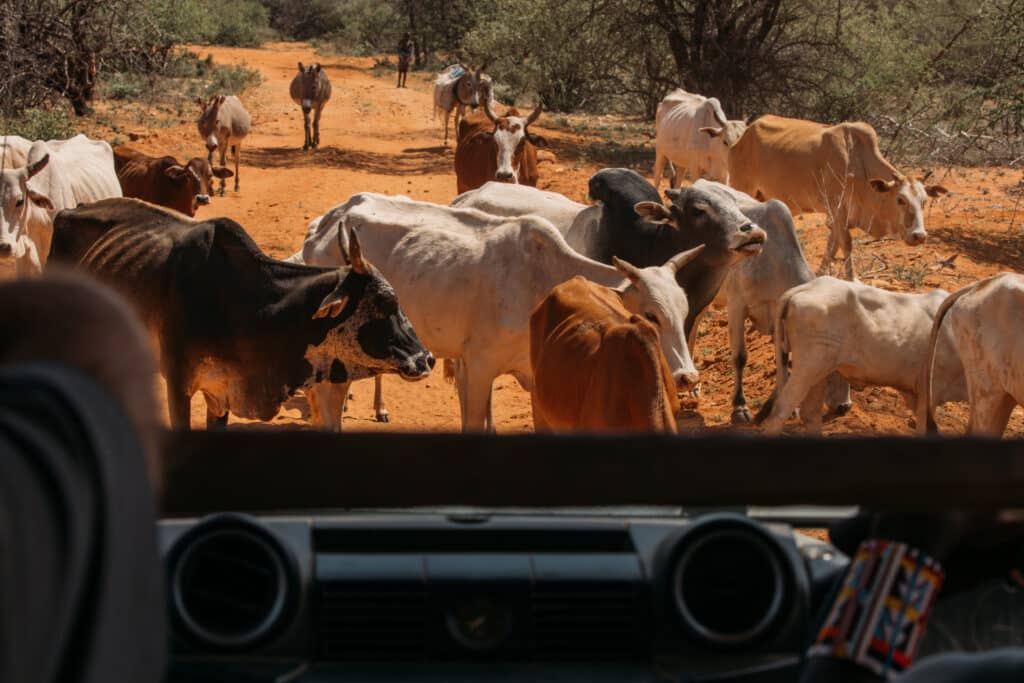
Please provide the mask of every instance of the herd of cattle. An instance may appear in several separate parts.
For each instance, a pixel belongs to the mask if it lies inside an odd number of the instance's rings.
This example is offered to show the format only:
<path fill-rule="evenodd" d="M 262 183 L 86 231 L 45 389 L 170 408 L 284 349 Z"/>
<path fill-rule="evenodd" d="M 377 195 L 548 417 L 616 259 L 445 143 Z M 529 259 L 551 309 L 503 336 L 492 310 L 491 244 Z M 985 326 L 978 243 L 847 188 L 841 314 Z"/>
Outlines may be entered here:
<path fill-rule="evenodd" d="M 537 149 L 547 142 L 530 130 L 542 112 L 495 114 L 490 81 L 481 68 L 459 67 L 437 78 L 434 101 L 444 114 L 461 105 L 481 109 L 457 118 L 455 169 L 459 195 L 450 206 L 361 191 L 309 223 L 301 251 L 283 262 L 264 255 L 241 225 L 227 218 L 195 221 L 197 207 L 209 202 L 215 178 L 233 177 L 238 190 L 240 145 L 250 129 L 250 116 L 234 95 L 202 100 L 198 128 L 209 154 L 184 163 L 85 138 L 46 142 L 4 137 L 0 181 L 0 256 L 13 257 L 19 274 L 39 273 L 49 262 L 84 269 L 123 292 L 156 336 L 172 426 L 188 429 L 192 395 L 205 397 L 208 427 L 225 425 L 228 414 L 268 421 L 300 388 L 308 397 L 315 426 L 338 430 L 352 381 L 374 376 L 376 419 L 388 421 L 380 377 L 390 372 L 412 381 L 429 376 L 437 357 L 445 359 L 445 375 L 456 383 L 463 429 L 493 431 L 492 386 L 497 375 L 512 374 L 530 395 L 537 430 L 676 432 L 680 392 L 696 390 L 700 378 L 691 353 L 702 316 L 714 300 L 726 304 L 734 373 L 733 422 L 758 421 L 775 434 L 797 408 L 809 431 L 820 431 L 823 412 L 848 410 L 850 384 L 890 386 L 902 392 L 921 432 L 934 429 L 933 410 L 945 401 L 970 401 L 969 433 L 1001 436 L 1013 407 L 1024 400 L 1024 343 L 1005 329 L 1024 305 L 1024 277 L 1006 272 L 956 292 L 896 293 L 854 282 L 851 228 L 919 245 L 926 240 L 923 204 L 947 191 L 902 174 L 882 156 L 874 130 L 865 123 L 820 124 L 768 115 L 748 124 L 727 120 L 718 101 L 677 90 L 666 97 L 658 111 L 654 183 L 627 169 L 603 169 L 589 179 L 590 207 L 538 188 Z M 776 343 L 777 388 L 756 417 L 749 412 L 743 392 L 746 320 Z M 332 91 L 322 65 L 300 66 L 289 93 L 305 114 L 304 150 L 318 147 L 320 115 Z M 792 217 L 803 212 L 825 212 L 829 227 L 828 249 L 817 276 L 804 258 Z M 845 280 L 826 275 L 839 250 L 843 251 Z M 666 164 L 674 170 L 664 203 L 658 189 Z M 223 166 L 229 149 L 235 161 L 234 173 Z"/>

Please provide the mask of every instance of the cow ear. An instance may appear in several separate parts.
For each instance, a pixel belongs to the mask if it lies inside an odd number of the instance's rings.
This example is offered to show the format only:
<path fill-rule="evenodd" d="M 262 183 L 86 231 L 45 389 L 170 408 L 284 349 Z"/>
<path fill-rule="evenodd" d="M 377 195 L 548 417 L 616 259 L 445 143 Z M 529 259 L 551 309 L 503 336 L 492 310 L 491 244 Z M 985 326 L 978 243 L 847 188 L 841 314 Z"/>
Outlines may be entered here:
<path fill-rule="evenodd" d="M 949 193 L 948 189 L 943 186 L 939 185 L 925 185 L 925 191 L 929 197 L 935 198 L 945 194 Z"/>
<path fill-rule="evenodd" d="M 664 196 L 671 202 L 676 202 L 682 194 L 682 190 L 679 188 L 667 188 L 664 192 Z"/>
<path fill-rule="evenodd" d="M 180 165 L 176 164 L 166 168 L 164 172 L 167 177 L 175 180 L 179 180 L 184 177 L 188 172 L 188 170 Z"/>
<path fill-rule="evenodd" d="M 895 185 L 895 181 L 887 181 L 873 177 L 869 182 L 872 188 L 881 193 L 890 191 Z"/>
<path fill-rule="evenodd" d="M 28 190 L 27 194 L 30 200 L 38 206 L 44 209 L 53 211 L 56 208 L 48 197 L 32 190 Z"/>
<path fill-rule="evenodd" d="M 353 228 L 349 228 L 349 242 L 348 259 L 351 264 L 354 271 L 364 275 L 370 275 L 372 267 L 368 260 L 363 258 L 356 230 Z"/>
<path fill-rule="evenodd" d="M 212 170 L 213 175 L 218 178 L 228 178 L 233 177 L 234 173 L 229 169 L 220 165 Z"/>
<path fill-rule="evenodd" d="M 722 135 L 725 129 L 721 127 L 701 127 L 698 131 L 707 135 L 712 138 L 716 138 Z"/>
<path fill-rule="evenodd" d="M 298 71 L 299 73 L 303 73 L 305 71 L 304 66 L 302 62 L 298 62 Z"/>
<path fill-rule="evenodd" d="M 546 139 L 542 136 L 532 133 L 527 134 L 527 139 L 536 147 L 540 148 L 547 147 L 548 143 Z"/>
<path fill-rule="evenodd" d="M 334 318 L 339 316 L 344 309 L 350 298 L 350 295 L 342 289 L 346 278 L 341 277 L 337 288 L 328 294 L 322 301 L 318 309 L 313 315 L 313 319 L 319 319 L 329 317 Z"/>
<path fill-rule="evenodd" d="M 314 70 L 315 74 L 320 72 L 322 68 L 320 63 L 315 63 L 314 66 Z"/>
<path fill-rule="evenodd" d="M 613 256 L 612 261 L 613 266 L 620 272 L 628 278 L 631 282 L 636 283 L 640 277 L 640 273 L 638 269 L 627 261 L 620 259 L 616 256 Z"/>
<path fill-rule="evenodd" d="M 634 207 L 635 212 L 641 217 L 649 222 L 675 225 L 674 224 L 671 213 L 668 208 L 657 202 L 647 201 L 637 203 Z"/>

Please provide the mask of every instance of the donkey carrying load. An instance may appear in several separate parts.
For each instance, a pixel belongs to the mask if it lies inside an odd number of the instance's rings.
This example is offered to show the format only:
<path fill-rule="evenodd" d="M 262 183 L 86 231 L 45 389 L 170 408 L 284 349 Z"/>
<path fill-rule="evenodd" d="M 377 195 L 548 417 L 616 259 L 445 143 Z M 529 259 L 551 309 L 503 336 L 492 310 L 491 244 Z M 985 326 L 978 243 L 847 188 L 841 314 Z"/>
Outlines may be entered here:
<path fill-rule="evenodd" d="M 449 122 L 451 111 L 455 110 L 454 128 L 457 132 L 460 120 L 464 117 L 466 105 L 475 109 L 480 105 L 481 97 L 490 100 L 492 82 L 491 78 L 483 73 L 487 67 L 486 62 L 475 70 L 460 63 L 449 66 L 437 76 L 434 88 L 434 115 L 442 114 L 444 118 L 444 144 L 447 145 Z"/>

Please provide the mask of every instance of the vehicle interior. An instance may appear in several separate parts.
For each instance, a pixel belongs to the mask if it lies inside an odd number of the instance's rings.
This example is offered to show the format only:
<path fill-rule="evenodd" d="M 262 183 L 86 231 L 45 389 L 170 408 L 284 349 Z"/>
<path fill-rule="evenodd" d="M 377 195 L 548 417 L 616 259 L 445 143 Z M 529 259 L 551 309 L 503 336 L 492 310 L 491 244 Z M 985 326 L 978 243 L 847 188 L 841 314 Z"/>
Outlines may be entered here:
<path fill-rule="evenodd" d="M 1022 454 L 1015 442 L 887 439 L 784 439 L 542 436 L 496 437 L 463 435 L 277 434 L 244 432 L 171 434 L 167 442 L 168 476 L 159 528 L 168 584 L 168 613 L 173 629 L 172 681 L 232 680 L 321 682 L 366 680 L 525 681 L 797 681 L 808 647 L 850 561 L 819 530 L 863 506 L 915 513 L 954 506 L 983 509 L 1019 505 Z M 1020 645 L 1024 595 L 1005 578 L 939 599 L 918 655 Z M 435 470 L 442 453 L 446 464 L 443 478 Z M 963 460 L 966 447 L 978 456 Z"/>

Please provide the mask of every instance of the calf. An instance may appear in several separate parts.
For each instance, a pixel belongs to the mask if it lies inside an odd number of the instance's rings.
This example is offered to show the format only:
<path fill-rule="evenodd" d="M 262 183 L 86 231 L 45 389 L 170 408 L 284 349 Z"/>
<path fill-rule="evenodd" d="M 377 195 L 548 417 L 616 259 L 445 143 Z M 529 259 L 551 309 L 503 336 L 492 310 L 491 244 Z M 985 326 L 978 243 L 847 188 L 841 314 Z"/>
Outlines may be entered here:
<path fill-rule="evenodd" d="M 944 301 L 936 314 L 922 371 L 922 390 L 918 398 L 917 423 L 919 432 L 935 432 L 933 409 L 946 394 L 948 378 L 943 376 L 944 349 L 950 336 L 958 353 L 966 381 L 966 391 L 970 406 L 967 434 L 1001 438 L 1013 408 L 1024 403 L 1024 343 L 1010 324 L 1019 320 L 1020 313 L 1024 308 L 1024 276 L 1014 273 L 1002 273 L 958 290 Z"/>
<path fill-rule="evenodd" d="M 124 196 L 137 198 L 178 211 L 191 217 L 195 216 L 199 206 L 209 204 L 214 177 L 224 179 L 234 175 L 230 170 L 222 166 L 213 168 L 207 160 L 195 157 L 182 166 L 173 156 L 151 157 L 127 146 L 121 145 L 113 149 L 116 173 Z"/>
<path fill-rule="evenodd" d="M 303 150 L 316 149 L 320 143 L 320 122 L 323 110 L 332 95 L 332 87 L 326 72 L 318 62 L 307 67 L 298 62 L 298 72 L 294 77 L 290 85 L 290 96 L 294 103 L 300 106 L 303 113 L 304 125 L 304 141 Z M 313 119 L 311 127 L 310 116 L 312 112 Z"/>
<path fill-rule="evenodd" d="M 172 427 L 189 429 L 191 395 L 202 391 L 207 405 L 207 427 L 225 426 L 229 411 L 245 418 L 271 420 L 288 397 L 319 382 L 344 383 L 381 373 L 396 372 L 406 379 L 426 378 L 435 362 L 407 321 L 390 284 L 364 259 L 355 235 L 347 234 L 348 268 L 322 268 L 275 261 L 264 255 L 237 222 L 222 218 L 197 223 L 177 213 L 135 200 L 121 199 L 99 202 L 59 213 L 55 225 L 53 259 L 65 263 L 75 263 L 121 291 L 135 306 L 158 341 Z M 334 405 L 335 412 L 314 405 L 314 417 L 321 427 L 339 429 L 342 405 Z"/>
<path fill-rule="evenodd" d="M 892 387 L 900 391 L 911 410 L 916 410 L 921 375 L 927 354 L 932 322 L 947 293 L 940 289 L 922 294 L 897 293 L 825 276 L 791 289 L 779 301 L 774 330 L 778 378 L 775 393 L 758 414 L 769 434 L 779 434 L 786 419 L 798 406 L 809 431 L 820 432 L 823 400 L 828 376 L 835 371 L 853 385 L 876 385 Z M 942 378 L 941 391 L 932 395 L 933 405 L 966 399 L 966 386 L 962 368 L 950 334 L 946 331 L 941 335 L 936 354 L 936 367 Z M 791 355 L 793 363 L 792 373 L 788 370 Z"/>
<path fill-rule="evenodd" d="M 673 255 L 701 244 L 706 245 L 699 257 L 677 272 L 677 281 L 686 293 L 689 307 L 685 325 L 688 342 L 692 349 L 699 320 L 716 295 L 731 267 L 745 258 L 761 253 L 766 237 L 765 232 L 741 212 L 734 196 L 716 185 L 695 185 L 687 188 L 665 190 L 670 205 L 662 205 L 653 186 L 638 174 L 628 169 L 603 169 L 590 178 L 590 198 L 601 203 L 600 218 L 596 226 L 581 214 L 567 237 L 569 244 L 584 254 L 601 262 L 608 262 L 616 255 L 640 266 L 661 264 Z M 577 230 L 586 230 L 586 239 L 579 239 Z"/>
<path fill-rule="evenodd" d="M 197 122 L 197 126 L 208 150 L 208 161 L 212 166 L 214 150 L 220 149 L 220 167 L 224 167 L 227 152 L 230 147 L 234 162 L 235 193 L 239 191 L 239 171 L 241 143 L 251 130 L 251 118 L 239 99 L 233 95 L 217 95 L 206 102 L 201 98 L 197 99 L 201 112 Z M 225 177 L 222 174 L 219 192 L 222 197 L 225 193 Z"/>
<path fill-rule="evenodd" d="M 732 423 L 746 423 L 752 420 L 743 391 L 743 376 L 747 358 L 745 331 L 746 320 L 750 319 L 755 331 L 772 336 L 778 301 L 787 290 L 813 280 L 815 275 L 806 261 L 797 236 L 792 215 L 782 202 L 775 200 L 761 203 L 745 194 L 719 184 L 699 181 L 694 186 L 713 186 L 734 195 L 743 214 L 763 229 L 767 236 L 762 253 L 758 257 L 745 259 L 731 269 L 721 291 L 728 307 L 728 330 L 734 377 Z M 843 414 L 850 408 L 849 385 L 834 373 L 829 378 L 826 402 L 832 413 Z"/>
<path fill-rule="evenodd" d="M 534 381 L 531 397 L 536 431 L 561 430 L 579 430 L 593 432 L 637 431 L 675 433 L 678 408 L 677 387 L 660 346 L 660 319 L 650 313 L 639 315 L 630 312 L 623 300 L 623 293 L 577 276 L 554 288 L 530 316 L 530 358 Z M 675 271 L 697 256 L 703 246 L 675 256 L 663 276 L 671 280 Z M 698 376 L 685 345 L 684 365 L 691 385 L 696 384 Z M 676 335 L 682 338 L 682 324 L 686 310 L 675 311 Z M 625 271 L 633 284 L 642 282 L 639 272 L 627 265 Z"/>
<path fill-rule="evenodd" d="M 489 180 L 534 186 L 538 183 L 537 148 L 548 145 L 544 138 L 529 131 L 529 127 L 540 115 L 542 110 L 539 104 L 528 117 L 521 117 L 516 109 L 509 109 L 504 116 L 498 117 L 492 112 L 489 102 L 485 101 L 483 108 L 485 117 L 471 116 L 460 121 L 454 164 L 457 178 L 457 187 L 460 194 L 480 187 Z"/>
<path fill-rule="evenodd" d="M 661 345 L 677 386 L 687 388 L 691 379 L 685 340 L 680 333 L 686 298 L 673 279 L 677 262 L 670 257 L 656 267 L 636 269 L 618 260 L 614 267 L 591 261 L 570 249 L 561 235 L 548 221 L 535 216 L 495 217 L 473 209 L 461 209 L 396 197 L 361 192 L 312 223 L 300 256 L 306 263 L 333 264 L 344 262 L 344 254 L 338 245 L 338 234 L 347 234 L 343 227 L 357 229 L 364 250 L 395 287 L 411 320 L 426 344 L 440 357 L 456 360 L 455 372 L 465 430 L 495 429 L 491 409 L 492 382 L 499 374 L 510 373 L 529 391 L 533 385 L 529 354 L 529 318 L 535 307 L 555 286 L 577 275 L 619 290 L 629 311 L 656 319 L 661 327 Z"/>

